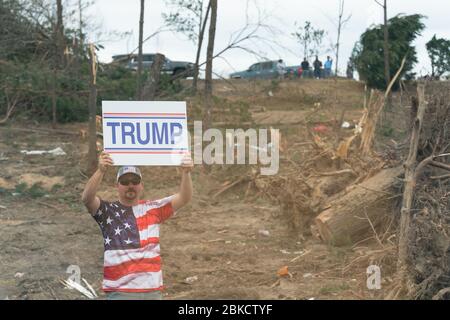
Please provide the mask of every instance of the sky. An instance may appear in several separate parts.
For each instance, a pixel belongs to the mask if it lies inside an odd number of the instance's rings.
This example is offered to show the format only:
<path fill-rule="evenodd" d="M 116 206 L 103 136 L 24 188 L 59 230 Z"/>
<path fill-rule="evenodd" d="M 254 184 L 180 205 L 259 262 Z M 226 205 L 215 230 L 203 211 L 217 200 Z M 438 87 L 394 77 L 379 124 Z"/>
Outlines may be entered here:
<path fill-rule="evenodd" d="M 315 28 L 324 29 L 327 33 L 323 42 L 324 49 L 319 58 L 324 61 L 327 55 L 334 56 L 332 51 L 327 51 L 336 40 L 339 0 L 218 0 L 218 13 L 215 46 L 216 53 L 229 45 L 231 36 L 246 26 L 246 20 L 254 24 L 259 20 L 272 28 L 272 34 L 260 28 L 259 35 L 266 40 L 242 42 L 242 46 L 257 52 L 257 56 L 242 49 L 232 49 L 225 52 L 222 57 L 214 60 L 213 69 L 218 76 L 227 77 L 231 72 L 245 70 L 252 64 L 259 61 L 264 57 L 270 60 L 283 59 L 288 66 L 300 64 L 303 57 L 302 47 L 292 35 L 297 29 L 296 25 L 302 25 L 306 21 L 310 21 Z M 95 0 L 94 5 L 89 8 L 88 14 L 100 23 L 101 35 L 92 35 L 90 40 L 103 45 L 105 49 L 99 50 L 99 59 L 103 62 L 111 62 L 111 55 L 128 53 L 138 47 L 140 0 Z M 419 75 L 424 75 L 430 72 L 431 68 L 425 45 L 434 36 L 450 39 L 450 25 L 448 21 L 450 14 L 450 0 L 388 0 L 388 19 L 398 14 L 414 14 L 419 13 L 427 17 L 424 21 L 426 28 L 415 42 L 419 62 L 414 70 Z M 355 43 L 369 26 L 383 22 L 383 10 L 374 0 L 345 0 L 344 16 L 352 15 L 341 33 L 341 46 L 339 62 L 339 71 L 344 74 L 347 62 Z M 195 62 L 196 45 L 183 35 L 164 31 L 143 44 L 144 53 L 160 52 L 172 60 Z M 163 25 L 162 13 L 168 13 L 170 9 L 165 0 L 145 0 L 144 39 Z M 114 37 L 107 34 L 112 31 L 128 34 L 122 37 Z M 205 60 L 206 44 L 205 41 L 201 62 Z"/>

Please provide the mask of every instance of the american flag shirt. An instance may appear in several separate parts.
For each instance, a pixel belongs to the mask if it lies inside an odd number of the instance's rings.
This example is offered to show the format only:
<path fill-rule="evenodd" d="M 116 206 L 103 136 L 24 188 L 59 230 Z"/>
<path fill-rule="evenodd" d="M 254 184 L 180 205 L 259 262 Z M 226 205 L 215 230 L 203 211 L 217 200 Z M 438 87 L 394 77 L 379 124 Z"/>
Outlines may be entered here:
<path fill-rule="evenodd" d="M 108 292 L 114 291 L 125 292 L 148 292 L 163 289 L 159 237 L 160 224 L 166 220 L 174 214 L 171 202 L 173 196 L 157 200 L 142 200 L 135 206 L 124 206 L 119 201 L 111 202 L 101 200 L 100 207 L 93 216 L 101 228 L 104 240 L 104 268 L 103 291 Z"/>

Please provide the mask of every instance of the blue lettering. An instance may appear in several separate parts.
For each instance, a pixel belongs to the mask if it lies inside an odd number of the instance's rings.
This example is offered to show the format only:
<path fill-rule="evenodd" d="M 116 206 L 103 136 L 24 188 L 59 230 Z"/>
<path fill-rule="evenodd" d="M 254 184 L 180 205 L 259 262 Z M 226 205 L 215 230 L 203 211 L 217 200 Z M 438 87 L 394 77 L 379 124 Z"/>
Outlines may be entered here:
<path fill-rule="evenodd" d="M 141 123 L 137 123 L 136 126 L 136 134 L 139 144 L 145 145 L 149 143 L 150 139 L 150 123 L 145 123 L 145 133 L 146 131 L 145 137 L 146 135 L 145 139 L 142 139 L 140 124 L 141 126 Z"/>
<path fill-rule="evenodd" d="M 126 144 L 126 136 L 129 136 L 131 139 L 131 144 L 135 145 L 135 138 L 133 134 L 134 134 L 135 130 L 134 123 L 124 122 L 122 124 L 122 144 Z M 128 131 L 125 129 L 127 128 L 131 129 Z"/>
<path fill-rule="evenodd" d="M 175 144 L 175 137 L 177 137 L 181 136 L 182 130 L 182 125 L 179 123 L 171 123 L 170 126 L 170 130 L 171 144 Z M 175 128 L 176 128 L 180 129 L 176 132 L 175 133 Z"/>
<path fill-rule="evenodd" d="M 118 122 L 109 122 L 105 125 L 108 127 L 111 127 L 112 129 L 112 143 L 115 144 L 116 144 L 116 127 L 120 126 L 120 123 Z"/>
<path fill-rule="evenodd" d="M 168 124 L 166 123 L 162 123 L 161 133 L 158 129 L 158 127 L 157 123 L 152 123 L 152 130 L 153 140 L 153 144 L 168 144 Z M 164 138 L 164 143 L 163 141 Z"/>

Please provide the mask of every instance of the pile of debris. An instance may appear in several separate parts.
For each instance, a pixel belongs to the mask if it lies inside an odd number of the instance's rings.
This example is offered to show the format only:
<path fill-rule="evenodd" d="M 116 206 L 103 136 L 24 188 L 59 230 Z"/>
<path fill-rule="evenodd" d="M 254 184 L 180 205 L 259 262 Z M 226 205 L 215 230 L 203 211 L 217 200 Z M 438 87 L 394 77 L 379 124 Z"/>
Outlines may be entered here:
<path fill-rule="evenodd" d="M 409 291 L 410 296 L 419 299 L 450 299 L 450 82 L 431 82 L 426 85 L 426 91 L 425 99 L 427 103 L 423 117 L 423 121 L 417 147 L 417 164 L 415 172 L 415 191 L 411 206 L 410 232 L 406 234 L 407 246 L 407 263 L 411 278 L 412 286 Z"/>
<path fill-rule="evenodd" d="M 393 220 L 391 214 L 398 204 L 402 170 L 401 165 L 391 159 L 387 159 L 373 150 L 373 143 L 377 122 L 384 103 L 385 96 L 381 92 L 372 91 L 365 107 L 362 117 L 351 126 L 341 120 L 338 125 L 332 123 L 328 125 L 307 123 L 298 127 L 299 134 L 289 141 L 280 135 L 280 170 L 276 176 L 261 176 L 257 167 L 252 168 L 252 173 L 241 176 L 234 181 L 227 181 L 218 192 L 214 192 L 213 198 L 238 185 L 246 184 L 246 199 L 251 200 L 262 196 L 278 203 L 292 233 L 302 238 L 313 235 L 328 243 L 339 245 L 350 244 L 378 237 L 378 228 L 385 225 L 381 222 Z"/>

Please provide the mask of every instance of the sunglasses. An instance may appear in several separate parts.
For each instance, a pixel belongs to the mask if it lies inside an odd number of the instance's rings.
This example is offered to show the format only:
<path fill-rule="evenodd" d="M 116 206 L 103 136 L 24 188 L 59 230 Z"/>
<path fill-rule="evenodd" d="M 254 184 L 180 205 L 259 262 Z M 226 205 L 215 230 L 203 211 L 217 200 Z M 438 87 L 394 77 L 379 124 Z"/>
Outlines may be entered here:
<path fill-rule="evenodd" d="M 138 177 L 130 177 L 132 178 L 127 178 L 119 179 L 119 183 L 124 186 L 128 186 L 130 183 L 134 185 L 139 185 L 141 181 L 142 180 Z"/>

